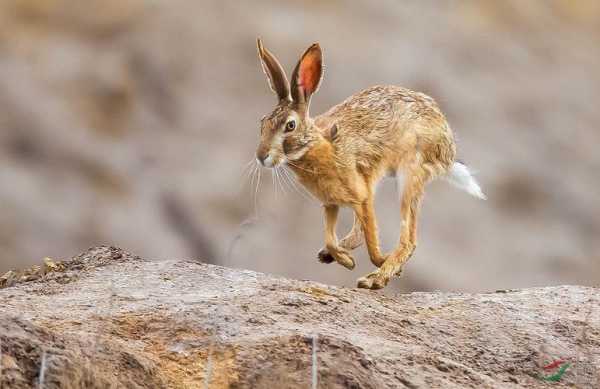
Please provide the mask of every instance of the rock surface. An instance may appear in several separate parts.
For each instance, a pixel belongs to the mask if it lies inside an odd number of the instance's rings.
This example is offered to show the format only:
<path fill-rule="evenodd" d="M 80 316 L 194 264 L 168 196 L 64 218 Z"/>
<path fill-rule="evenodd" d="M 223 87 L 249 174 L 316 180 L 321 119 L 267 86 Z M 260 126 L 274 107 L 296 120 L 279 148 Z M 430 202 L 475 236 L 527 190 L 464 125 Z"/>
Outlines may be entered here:
<path fill-rule="evenodd" d="M 149 261 L 112 247 L 97 247 L 66 262 L 48 266 L 43 275 L 20 280 L 0 290 L 1 388 L 222 388 L 310 388 L 316 382 L 318 388 L 467 388 L 597 387 L 600 368 L 600 317 L 598 307 L 598 289 L 573 286 L 541 288 L 480 294 L 415 293 L 390 296 L 369 291 L 332 287 L 312 282 L 278 278 L 264 274 L 180 260 Z M 559 357 L 572 363 L 558 382 L 546 382 L 538 377 L 556 372 L 543 370 L 544 365 Z"/>
<path fill-rule="evenodd" d="M 373 270 L 365 249 L 358 249 L 355 273 L 322 267 L 314 257 L 323 245 L 321 206 L 290 188 L 276 190 L 269 171 L 264 170 L 260 182 L 245 177 L 244 165 L 255 158 L 261 116 L 270 113 L 276 101 L 267 84 L 256 54 L 256 36 L 260 36 L 279 59 L 289 76 L 300 54 L 311 42 L 321 42 L 326 69 L 322 87 L 312 100 L 311 112 L 318 115 L 363 88 L 379 84 L 394 84 L 426 93 L 437 100 L 457 137 L 459 158 L 470 164 L 489 199 L 482 203 L 440 181 L 428 186 L 419 223 L 419 245 L 401 280 L 390 285 L 400 291 L 459 290 L 473 292 L 538 285 L 574 284 L 597 286 L 600 279 L 600 130 L 600 0 L 343 1 L 105 0 L 1 0 L 0 5 L 0 274 L 10 269 L 28 267 L 47 256 L 64 259 L 102 241 L 125 247 L 146 258 L 205 258 L 216 264 L 353 287 L 357 278 Z M 394 182 L 388 179 L 378 187 L 376 206 L 382 250 L 394 248 L 400 232 L 399 203 Z M 344 209 L 339 226 L 340 237 L 350 229 L 353 216 Z M 144 228 L 130 228 L 132 220 Z"/>

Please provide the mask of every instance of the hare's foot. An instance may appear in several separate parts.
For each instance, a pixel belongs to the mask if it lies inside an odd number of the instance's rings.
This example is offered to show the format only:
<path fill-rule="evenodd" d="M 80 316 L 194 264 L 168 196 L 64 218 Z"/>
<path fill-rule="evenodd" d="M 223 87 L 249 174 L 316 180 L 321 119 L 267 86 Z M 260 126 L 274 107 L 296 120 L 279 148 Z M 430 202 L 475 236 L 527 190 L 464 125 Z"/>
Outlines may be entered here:
<path fill-rule="evenodd" d="M 324 248 L 319 251 L 318 255 L 319 261 L 325 263 L 329 263 L 333 262 L 329 259 L 331 258 L 343 266 L 350 270 L 354 269 L 355 265 L 354 260 L 349 251 L 341 247 L 336 247 L 334 248 Z"/>
<path fill-rule="evenodd" d="M 317 255 L 319 262 L 327 264 L 329 264 L 335 261 L 335 258 L 331 255 L 327 249 L 328 248 L 322 248 L 318 253 Z"/>
<path fill-rule="evenodd" d="M 359 288 L 370 289 L 375 290 L 384 288 L 388 284 L 390 277 L 385 274 L 385 273 L 378 269 L 378 270 L 374 271 L 370 273 L 365 276 L 361 277 L 357 280 L 357 287 Z"/>
<path fill-rule="evenodd" d="M 340 247 L 335 253 L 334 256 L 337 262 L 343 266 L 350 270 L 353 270 L 355 266 L 355 263 L 353 258 L 349 251 L 345 249 Z"/>
<path fill-rule="evenodd" d="M 404 265 L 413 253 L 415 248 L 414 244 L 401 247 L 401 249 L 388 255 L 384 255 L 381 259 L 382 263 L 378 264 L 373 261 L 374 264 L 380 268 L 357 280 L 357 285 L 359 288 L 374 289 L 380 289 L 386 286 L 392 276 L 400 276 Z"/>

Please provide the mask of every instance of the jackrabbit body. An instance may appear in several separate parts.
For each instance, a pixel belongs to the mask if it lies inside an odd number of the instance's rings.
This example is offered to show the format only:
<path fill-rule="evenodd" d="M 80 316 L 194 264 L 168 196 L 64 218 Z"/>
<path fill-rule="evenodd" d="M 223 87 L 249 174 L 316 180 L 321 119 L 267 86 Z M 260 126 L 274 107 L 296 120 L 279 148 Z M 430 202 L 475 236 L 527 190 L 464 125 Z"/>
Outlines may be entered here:
<path fill-rule="evenodd" d="M 278 96 L 278 103 L 273 112 L 262 119 L 260 141 L 256 154 L 260 163 L 268 168 L 286 163 L 297 177 L 300 183 L 323 203 L 325 218 L 325 247 L 317 254 L 321 262 L 330 263 L 335 261 L 349 269 L 354 269 L 355 263 L 349 251 L 361 245 L 364 238 L 371 261 L 378 269 L 358 279 L 358 287 L 376 289 L 385 287 L 393 275 L 399 274 L 416 247 L 417 216 L 425 185 L 435 177 L 443 177 L 476 197 L 484 198 L 483 193 L 465 165 L 455 161 L 456 148 L 451 129 L 439 108 L 431 97 L 396 86 L 375 86 L 362 91 L 313 119 L 309 115 L 310 98 L 319 88 L 323 74 L 322 53 L 319 44 L 313 44 L 304 52 L 293 72 L 290 84 L 278 60 L 265 48 L 259 38 L 257 43 L 260 60 L 272 90 Z M 374 202 L 376 184 L 384 175 L 404 175 L 404 184 L 400 209 L 402 229 L 397 247 L 389 254 L 382 254 L 379 247 Z M 336 235 L 336 223 L 340 206 L 350 206 L 354 212 L 354 225 L 349 234 L 339 242 Z"/>

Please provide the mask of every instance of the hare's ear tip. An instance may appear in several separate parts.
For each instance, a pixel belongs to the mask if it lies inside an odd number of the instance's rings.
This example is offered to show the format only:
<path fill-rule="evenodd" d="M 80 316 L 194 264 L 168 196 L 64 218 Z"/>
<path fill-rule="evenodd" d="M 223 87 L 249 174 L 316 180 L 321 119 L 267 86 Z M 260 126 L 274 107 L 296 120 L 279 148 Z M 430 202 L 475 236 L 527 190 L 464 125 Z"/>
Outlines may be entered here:
<path fill-rule="evenodd" d="M 320 56 L 324 55 L 322 54 L 323 52 L 319 42 L 316 42 L 312 44 L 308 51 L 311 52 L 315 53 L 319 56 Z"/>
<path fill-rule="evenodd" d="M 263 46 L 262 39 L 259 37 L 256 38 L 257 46 L 258 50 L 261 51 L 263 50 Z"/>
<path fill-rule="evenodd" d="M 307 48 L 303 55 L 303 57 L 309 54 L 314 53 L 312 54 L 317 53 L 321 54 L 322 52 L 320 44 L 318 42 L 314 42 Z"/>

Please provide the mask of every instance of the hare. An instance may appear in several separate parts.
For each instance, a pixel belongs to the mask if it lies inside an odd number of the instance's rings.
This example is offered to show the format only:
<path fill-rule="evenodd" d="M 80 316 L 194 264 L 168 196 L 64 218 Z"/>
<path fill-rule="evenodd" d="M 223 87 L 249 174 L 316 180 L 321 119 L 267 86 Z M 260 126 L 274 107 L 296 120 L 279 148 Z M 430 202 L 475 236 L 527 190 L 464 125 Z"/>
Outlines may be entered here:
<path fill-rule="evenodd" d="M 257 41 L 259 57 L 271 89 L 277 96 L 278 102 L 272 113 L 262 118 L 260 140 L 256 153 L 257 160 L 264 166 L 270 168 L 286 163 L 302 185 L 323 203 L 325 226 L 325 247 L 318 252 L 319 261 L 326 263 L 336 262 L 349 269 L 355 268 L 355 262 L 350 252 L 365 241 L 370 259 L 378 269 L 357 280 L 358 288 L 380 289 L 386 286 L 392 276 L 400 274 L 404 265 L 416 248 L 417 217 L 426 184 L 435 178 L 445 178 L 460 188 L 481 199 L 486 198 L 465 164 L 455 161 L 456 148 L 452 131 L 435 101 L 427 95 L 396 86 L 375 86 L 356 93 L 321 115 L 311 118 L 309 112 L 311 96 L 319 89 L 323 74 L 322 52 L 318 43 L 311 45 L 301 57 L 292 74 L 290 84 L 278 60 L 263 45 L 259 37 Z M 400 210 L 402 228 L 397 246 L 390 254 L 382 254 L 379 245 L 374 203 L 376 183 L 386 175 L 405 178 Z M 336 223 L 340 206 L 350 207 L 354 212 L 354 224 L 349 234 L 339 242 L 336 233 Z"/>

